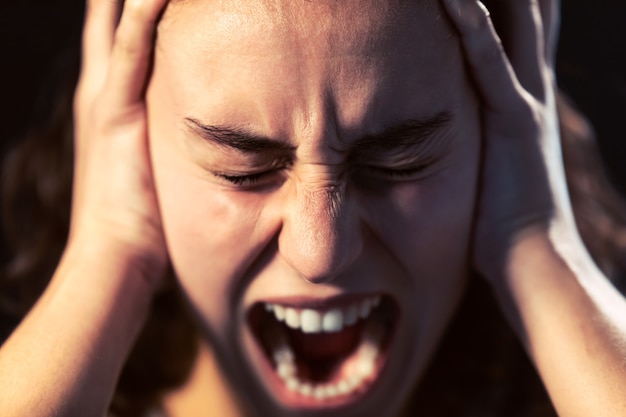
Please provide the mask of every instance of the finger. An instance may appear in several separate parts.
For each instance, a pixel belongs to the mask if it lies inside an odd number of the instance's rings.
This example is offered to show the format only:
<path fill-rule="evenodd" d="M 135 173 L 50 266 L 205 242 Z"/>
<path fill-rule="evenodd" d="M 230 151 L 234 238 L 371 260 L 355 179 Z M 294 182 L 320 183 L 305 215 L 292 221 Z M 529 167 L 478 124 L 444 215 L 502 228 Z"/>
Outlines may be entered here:
<path fill-rule="evenodd" d="M 156 25 L 161 12 L 168 0 L 127 0 L 124 6 L 120 23 L 115 34 L 111 60 L 105 88 L 109 104 L 113 106 L 124 106 L 133 104 L 141 100 L 143 93 L 151 60 Z"/>
<path fill-rule="evenodd" d="M 536 98 L 543 100 L 545 93 L 544 74 L 545 64 L 545 55 L 542 16 L 536 0 L 516 0 L 505 2 L 508 9 L 506 22 L 509 27 L 507 52 L 514 70 L 521 85 Z"/>
<path fill-rule="evenodd" d="M 489 110 L 498 112 L 509 108 L 522 100 L 520 94 L 522 89 L 511 65 L 507 57 L 500 39 L 496 33 L 486 8 L 477 0 L 443 0 L 444 7 L 459 35 L 465 54 L 466 61 L 481 94 L 485 105 Z"/>
<path fill-rule="evenodd" d="M 84 87 L 99 92 L 106 78 L 109 61 L 115 30 L 121 9 L 122 0 L 88 0 L 86 6 L 85 20 L 82 43 L 81 84 L 88 85 Z"/>
<path fill-rule="evenodd" d="M 554 66 L 556 58 L 556 49 L 558 41 L 558 35 L 560 23 L 560 0 L 539 0 L 539 8 L 541 13 L 544 29 L 545 59 L 550 68 L 554 69 Z"/>

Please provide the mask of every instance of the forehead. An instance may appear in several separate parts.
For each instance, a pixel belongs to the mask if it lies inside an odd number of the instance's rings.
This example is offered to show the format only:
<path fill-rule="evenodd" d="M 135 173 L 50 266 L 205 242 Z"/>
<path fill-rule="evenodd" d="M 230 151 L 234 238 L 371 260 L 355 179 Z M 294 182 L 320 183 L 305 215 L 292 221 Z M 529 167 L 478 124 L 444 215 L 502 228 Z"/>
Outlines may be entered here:
<path fill-rule="evenodd" d="M 338 53 L 348 50 L 374 51 L 394 40 L 411 26 L 424 28 L 426 32 L 432 31 L 441 12 L 434 0 L 238 0 L 222 1 L 218 0 L 181 0 L 170 3 L 162 21 L 162 27 L 174 26 L 179 30 L 178 24 L 188 25 L 211 23 L 209 27 L 215 32 L 228 35 L 227 37 L 218 36 L 202 39 L 215 47 L 226 47 L 235 42 L 254 40 L 249 36 L 260 32 L 267 33 L 267 37 L 254 39 L 258 42 L 281 39 L 285 41 L 298 39 L 307 40 L 302 46 L 314 44 L 319 47 Z M 341 40 L 341 42 L 329 42 L 332 40 Z"/>
<path fill-rule="evenodd" d="M 301 109 L 302 119 L 310 119 L 312 114 L 330 106 L 335 107 L 338 119 L 346 126 L 362 124 L 367 114 L 378 113 L 391 102 L 415 102 L 432 112 L 449 109 L 433 109 L 454 95 L 455 85 L 460 79 L 460 55 L 450 29 L 435 1 L 377 0 L 229 0 L 193 0 L 178 2 L 169 7 L 160 25 L 156 65 L 167 68 L 166 74 L 177 91 L 177 95 L 208 110 L 219 103 L 223 110 L 227 101 L 237 108 L 227 112 L 230 118 L 238 111 L 253 114 L 261 108 L 274 114 L 272 121 L 264 120 L 265 124 L 278 123 L 276 115 L 281 114 L 294 121 L 294 110 Z"/>

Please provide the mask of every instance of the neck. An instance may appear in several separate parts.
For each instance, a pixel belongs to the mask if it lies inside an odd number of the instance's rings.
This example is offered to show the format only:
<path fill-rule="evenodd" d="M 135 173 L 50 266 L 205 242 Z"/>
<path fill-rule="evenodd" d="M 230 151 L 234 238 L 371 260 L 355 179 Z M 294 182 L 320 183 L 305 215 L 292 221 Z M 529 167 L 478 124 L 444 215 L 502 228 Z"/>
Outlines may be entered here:
<path fill-rule="evenodd" d="M 179 389 L 167 394 L 163 400 L 163 408 L 168 417 L 187 417 L 191 415 L 199 417 L 209 417 L 217 415 L 224 417 L 243 417 L 243 413 L 237 406 L 222 375 L 212 351 L 205 343 L 201 342 L 200 348 L 190 376 L 187 382 Z"/>

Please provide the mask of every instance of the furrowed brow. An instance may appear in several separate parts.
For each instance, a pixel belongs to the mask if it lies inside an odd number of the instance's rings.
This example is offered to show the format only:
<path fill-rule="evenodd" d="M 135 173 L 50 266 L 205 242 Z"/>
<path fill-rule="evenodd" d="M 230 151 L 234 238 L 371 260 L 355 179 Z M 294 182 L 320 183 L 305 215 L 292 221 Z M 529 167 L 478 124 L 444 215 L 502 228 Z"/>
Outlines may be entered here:
<path fill-rule="evenodd" d="M 443 112 L 427 119 L 413 119 L 403 123 L 386 129 L 380 133 L 365 136 L 359 139 L 354 145 L 354 149 L 358 151 L 377 152 L 392 151 L 404 147 L 413 147 L 423 145 L 449 125 L 453 115 L 447 112 Z"/>
<path fill-rule="evenodd" d="M 222 146 L 232 148 L 244 153 L 295 153 L 296 147 L 288 143 L 274 139 L 255 134 L 243 128 L 237 127 L 208 125 L 192 118 L 185 118 L 185 124 L 192 133 L 209 142 Z"/>

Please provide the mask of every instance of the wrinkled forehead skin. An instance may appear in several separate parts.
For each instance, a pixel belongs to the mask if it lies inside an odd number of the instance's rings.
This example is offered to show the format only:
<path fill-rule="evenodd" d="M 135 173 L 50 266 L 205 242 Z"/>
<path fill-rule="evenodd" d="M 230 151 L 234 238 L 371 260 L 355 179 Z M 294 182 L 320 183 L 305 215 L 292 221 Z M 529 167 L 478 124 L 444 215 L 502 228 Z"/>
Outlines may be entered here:
<path fill-rule="evenodd" d="M 461 78 L 461 57 L 453 32 L 436 1 L 418 0 L 409 1 L 397 0 L 189 0 L 175 2 L 167 9 L 159 29 L 158 55 L 179 73 L 169 75 L 171 79 L 195 80 L 176 84 L 181 94 L 192 96 L 210 92 L 213 97 L 197 98 L 199 115 L 218 103 L 222 109 L 226 100 L 237 104 L 238 109 L 232 113 L 245 113 L 249 123 L 256 113 L 255 123 L 277 136 L 291 136 L 304 124 L 313 129 L 316 123 L 315 116 L 328 117 L 328 106 L 335 114 L 339 130 L 359 134 L 378 129 L 389 102 L 413 103 L 406 117 L 416 117 L 415 110 L 429 117 L 436 111 L 448 110 Z M 239 80 L 248 81 L 248 97 L 242 101 Z M 281 105 L 276 95 L 288 96 L 289 108 L 271 108 Z M 407 67 L 414 71 L 413 86 L 405 85 Z M 299 101 L 301 112 L 294 111 L 294 96 Z M 398 91 L 404 91 L 412 97 L 398 97 Z M 273 120 L 268 120 L 263 114 L 273 114 Z M 209 80 L 221 80 L 219 87 Z M 238 86 L 235 93 L 227 84 Z M 283 114 L 284 121 L 275 116 Z"/>

